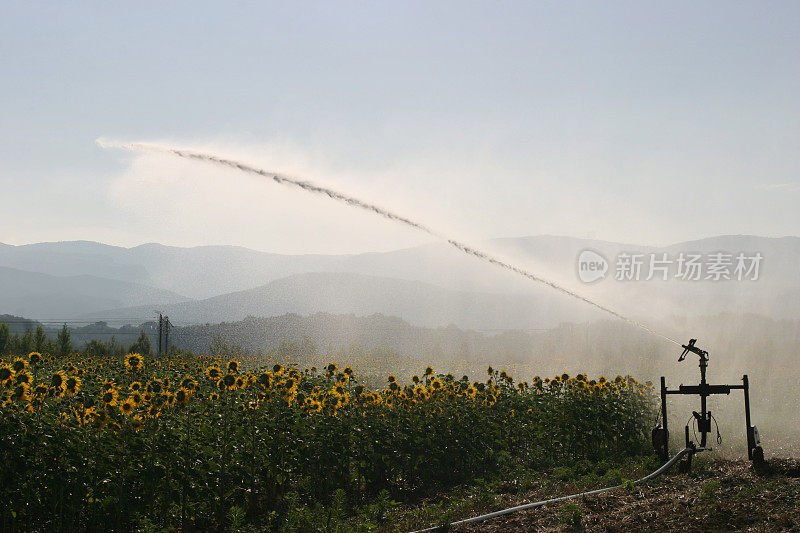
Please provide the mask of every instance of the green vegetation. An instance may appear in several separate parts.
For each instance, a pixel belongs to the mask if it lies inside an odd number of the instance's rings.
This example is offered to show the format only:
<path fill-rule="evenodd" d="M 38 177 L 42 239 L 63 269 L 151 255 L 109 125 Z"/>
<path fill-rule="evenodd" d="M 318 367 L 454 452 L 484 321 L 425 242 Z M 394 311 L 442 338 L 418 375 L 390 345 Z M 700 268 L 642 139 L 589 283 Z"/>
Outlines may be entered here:
<path fill-rule="evenodd" d="M 321 369 L 257 368 L 255 360 L 225 361 L 203 356 L 170 356 L 160 359 L 133 354 L 121 358 L 76 355 L 53 357 L 34 353 L 0 363 L 0 506 L 3 528 L 43 530 L 66 529 L 235 529 L 246 526 L 292 530 L 332 530 L 354 520 L 362 527 L 384 523 L 400 502 L 413 502 L 463 484 L 475 486 L 481 505 L 492 504 L 494 491 L 510 486 L 525 489 L 536 483 L 532 473 L 561 464 L 611 463 L 648 451 L 648 424 L 653 418 L 652 388 L 629 378 L 591 380 L 583 375 L 516 382 L 508 373 L 489 369 L 485 381 L 470 381 L 424 368 L 405 383 L 390 375 L 377 390 L 364 387 L 351 368 L 330 364 Z M 468 511 L 452 506 L 450 513 Z"/>

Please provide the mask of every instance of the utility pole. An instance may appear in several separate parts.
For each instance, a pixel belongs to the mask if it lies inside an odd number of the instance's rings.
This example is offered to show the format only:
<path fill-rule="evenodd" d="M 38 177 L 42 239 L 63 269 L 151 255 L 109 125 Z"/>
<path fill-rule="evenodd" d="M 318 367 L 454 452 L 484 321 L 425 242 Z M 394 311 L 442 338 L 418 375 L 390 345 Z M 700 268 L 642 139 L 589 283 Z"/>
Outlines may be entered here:
<path fill-rule="evenodd" d="M 164 319 L 163 315 L 159 312 L 158 321 L 159 319 L 158 330 L 158 356 L 162 356 L 162 339 L 164 327 Z"/>
<path fill-rule="evenodd" d="M 169 333 L 171 326 L 168 315 L 167 317 L 164 317 L 165 340 L 165 351 L 168 352 L 169 350 Z"/>

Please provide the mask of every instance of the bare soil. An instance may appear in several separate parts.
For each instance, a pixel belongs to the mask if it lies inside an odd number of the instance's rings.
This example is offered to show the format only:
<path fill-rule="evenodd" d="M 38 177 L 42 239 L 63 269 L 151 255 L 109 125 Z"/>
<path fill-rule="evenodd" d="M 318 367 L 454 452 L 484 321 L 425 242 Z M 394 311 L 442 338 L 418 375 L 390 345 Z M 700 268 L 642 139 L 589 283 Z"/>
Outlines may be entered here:
<path fill-rule="evenodd" d="M 770 459 L 766 471 L 756 472 L 750 462 L 718 460 L 703 465 L 690 474 L 672 474 L 660 477 L 646 484 L 617 490 L 590 497 L 572 500 L 580 509 L 579 525 L 575 525 L 575 508 L 557 504 L 520 512 L 470 526 L 456 529 L 456 531 L 531 531 L 552 532 L 556 531 L 617 532 L 650 531 L 712 532 L 717 531 L 750 531 L 757 532 L 800 531 L 800 461 L 785 459 Z M 498 495 L 498 502 L 507 500 L 512 505 L 555 496 L 536 490 L 520 498 L 517 494 L 513 499 Z"/>

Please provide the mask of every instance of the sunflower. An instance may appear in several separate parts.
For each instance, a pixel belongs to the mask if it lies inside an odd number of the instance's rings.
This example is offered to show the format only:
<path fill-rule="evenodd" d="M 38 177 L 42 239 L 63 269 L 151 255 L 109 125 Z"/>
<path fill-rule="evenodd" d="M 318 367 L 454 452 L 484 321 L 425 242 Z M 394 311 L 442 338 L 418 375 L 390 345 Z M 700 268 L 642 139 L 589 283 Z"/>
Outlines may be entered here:
<path fill-rule="evenodd" d="M 425 371 L 424 374 L 424 376 L 428 376 L 433 375 L 434 371 L 434 369 L 430 366 L 428 366 Z"/>
<path fill-rule="evenodd" d="M 20 383 L 15 386 L 12 391 L 11 399 L 17 401 L 30 401 L 30 386 L 26 383 Z"/>
<path fill-rule="evenodd" d="M 220 378 L 222 374 L 220 369 L 217 364 L 213 364 L 206 369 L 206 375 L 208 379 L 216 381 Z"/>
<path fill-rule="evenodd" d="M 257 381 L 264 389 L 268 389 L 271 385 L 272 379 L 269 373 L 265 372 L 259 375 Z"/>
<path fill-rule="evenodd" d="M 29 357 L 30 363 L 34 365 L 38 365 L 41 361 L 42 357 L 40 353 L 38 352 L 30 352 Z"/>
<path fill-rule="evenodd" d="M 131 428 L 137 431 L 143 428 L 144 424 L 144 422 L 141 416 L 139 415 L 135 415 L 131 420 Z"/>
<path fill-rule="evenodd" d="M 345 375 L 352 376 L 353 372 L 353 370 L 350 366 L 346 366 L 343 371 Z"/>
<path fill-rule="evenodd" d="M 390 383 L 396 382 L 396 378 L 394 375 L 390 375 L 387 377 L 387 381 Z"/>
<path fill-rule="evenodd" d="M 18 373 L 23 371 L 27 369 L 28 364 L 27 361 L 21 358 L 16 358 L 13 362 L 12 364 L 12 368 L 15 373 Z"/>
<path fill-rule="evenodd" d="M 157 396 L 156 404 L 159 406 L 166 405 L 171 405 L 174 399 L 174 395 L 169 391 L 165 391 Z"/>
<path fill-rule="evenodd" d="M 33 397 L 42 398 L 48 394 L 49 388 L 44 383 L 40 383 L 34 387 L 32 393 Z"/>
<path fill-rule="evenodd" d="M 77 393 L 80 389 L 81 385 L 81 381 L 79 378 L 70 376 L 72 377 L 68 377 L 65 383 L 65 391 L 67 395 L 71 396 Z"/>
<path fill-rule="evenodd" d="M 187 390 L 183 389 L 179 389 L 176 393 L 174 397 L 176 403 L 181 406 L 184 406 L 188 404 L 191 394 Z"/>
<path fill-rule="evenodd" d="M 97 415 L 97 410 L 93 407 L 83 407 L 82 410 L 82 414 L 79 416 L 81 424 L 85 424 L 90 421 L 93 417 Z"/>
<path fill-rule="evenodd" d="M 2 365 L 0 368 L 0 385 L 4 385 L 10 383 L 14 376 L 14 372 L 10 366 L 6 365 Z"/>
<path fill-rule="evenodd" d="M 187 376 L 181 381 L 180 386 L 181 388 L 185 389 L 190 392 L 195 390 L 197 386 L 197 381 L 191 376 Z"/>
<path fill-rule="evenodd" d="M 135 404 L 132 398 L 128 398 L 119 405 L 119 409 L 122 414 L 127 416 L 132 414 L 135 408 Z"/>
<path fill-rule="evenodd" d="M 133 401 L 136 406 L 138 406 L 142 403 L 143 399 L 142 395 L 138 392 L 134 392 L 134 393 L 130 395 L 130 399 Z"/>
<path fill-rule="evenodd" d="M 338 368 L 336 364 L 337 363 L 331 363 L 327 366 L 326 370 L 329 375 L 333 375 L 337 370 Z"/>
<path fill-rule="evenodd" d="M 118 390 L 112 388 L 102 393 L 101 397 L 101 401 L 107 406 L 113 406 L 117 405 L 118 395 Z"/>
<path fill-rule="evenodd" d="M 129 386 L 129 390 L 132 392 L 137 392 L 141 390 L 142 388 L 142 383 L 138 381 L 133 381 Z"/>
<path fill-rule="evenodd" d="M 215 401 L 219 399 L 219 394 L 215 392 L 212 392 L 209 397 L 209 398 L 211 401 Z"/>
<path fill-rule="evenodd" d="M 105 428 L 108 424 L 110 420 L 108 413 L 105 409 L 99 412 L 95 411 L 92 415 L 92 419 L 91 423 L 94 428 L 99 430 Z"/>
<path fill-rule="evenodd" d="M 144 367 L 143 359 L 141 355 L 137 353 L 129 354 L 125 357 L 125 364 L 128 369 L 132 371 L 135 370 L 140 370 Z"/>
<path fill-rule="evenodd" d="M 146 388 L 147 392 L 157 395 L 163 391 L 164 387 L 163 383 L 160 379 L 155 379 L 147 383 Z"/>
<path fill-rule="evenodd" d="M 33 380 L 31 374 L 26 370 L 16 372 L 14 381 L 16 385 L 24 384 L 31 385 Z"/>
<path fill-rule="evenodd" d="M 56 389 L 64 390 L 66 387 L 66 373 L 63 371 L 58 371 L 52 375 L 50 382 L 50 386 Z"/>
<path fill-rule="evenodd" d="M 235 360 L 230 360 L 227 364 L 227 372 L 231 374 L 237 373 L 239 370 L 239 362 Z"/>
<path fill-rule="evenodd" d="M 160 416 L 160 411 L 158 407 L 154 405 L 153 405 L 148 408 L 147 412 L 147 416 L 151 418 L 156 418 Z"/>
<path fill-rule="evenodd" d="M 226 389 L 235 389 L 237 380 L 235 375 L 230 374 L 226 374 L 220 381 Z M 219 381 L 218 384 L 219 387 Z"/>

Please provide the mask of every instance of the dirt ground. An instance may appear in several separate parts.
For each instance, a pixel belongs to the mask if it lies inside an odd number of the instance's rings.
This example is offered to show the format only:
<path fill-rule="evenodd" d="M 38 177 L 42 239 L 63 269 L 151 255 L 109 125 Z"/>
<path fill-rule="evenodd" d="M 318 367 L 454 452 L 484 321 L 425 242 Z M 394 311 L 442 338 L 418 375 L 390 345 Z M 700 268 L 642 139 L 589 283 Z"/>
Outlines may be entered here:
<path fill-rule="evenodd" d="M 800 461 L 793 459 L 770 459 L 766 472 L 756 472 L 748 461 L 716 460 L 697 467 L 691 474 L 668 474 L 643 485 L 620 489 L 590 497 L 571 500 L 574 505 L 556 504 L 512 514 L 469 526 L 458 527 L 455 531 L 474 532 L 539 531 L 543 532 L 584 531 L 590 532 L 687 531 L 709 532 L 722 531 L 753 531 L 757 532 L 800 531 Z M 493 508 L 497 509 L 557 496 L 540 489 L 525 494 L 497 495 Z"/>

